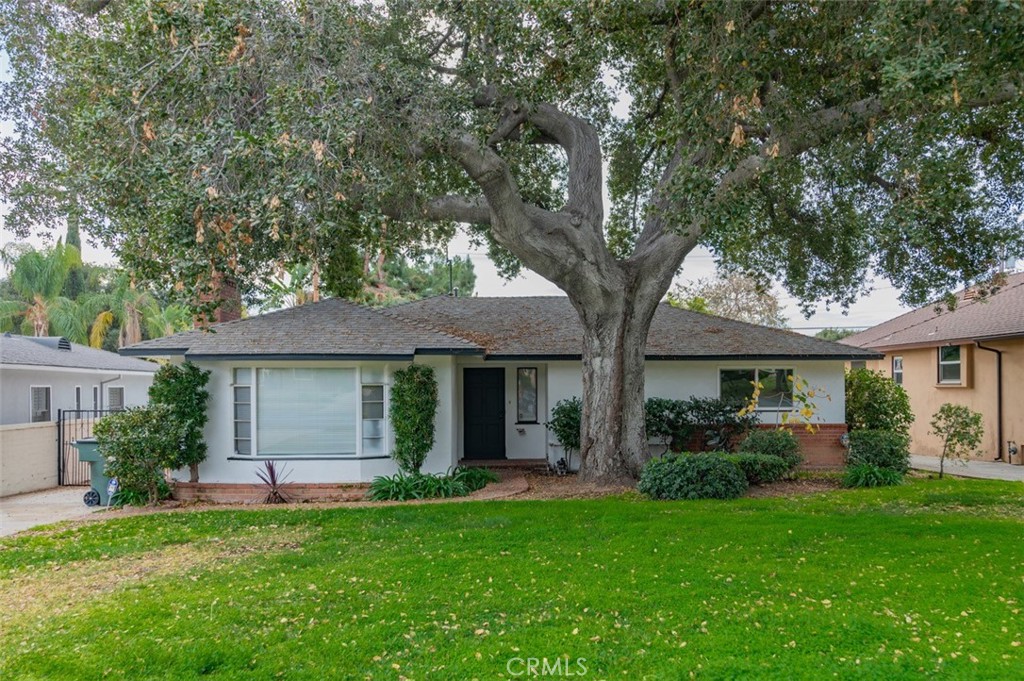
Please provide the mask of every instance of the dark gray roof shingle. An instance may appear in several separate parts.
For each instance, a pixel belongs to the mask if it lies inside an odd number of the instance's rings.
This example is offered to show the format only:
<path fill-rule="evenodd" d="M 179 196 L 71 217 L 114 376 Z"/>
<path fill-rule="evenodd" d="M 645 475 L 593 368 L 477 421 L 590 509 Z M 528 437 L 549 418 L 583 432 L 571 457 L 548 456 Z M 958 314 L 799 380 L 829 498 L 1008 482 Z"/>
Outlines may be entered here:
<path fill-rule="evenodd" d="M 541 356 L 575 358 L 580 356 L 583 332 L 577 313 L 566 297 L 492 297 L 452 298 L 444 296 L 427 299 L 386 309 L 385 314 L 430 325 L 448 333 L 460 335 L 484 347 L 489 355 L 513 357 Z M 653 319 L 646 352 L 647 358 L 686 359 L 741 358 L 814 358 L 845 359 L 874 357 L 872 353 L 784 330 L 754 325 L 676 308 L 661 303 Z"/>
<path fill-rule="evenodd" d="M 101 371 L 132 371 L 155 372 L 159 367 L 153 363 L 82 345 L 70 343 L 70 350 L 58 350 L 58 337 L 37 338 L 3 333 L 0 337 L 0 365 L 23 365 L 62 368 L 91 369 Z"/>
<path fill-rule="evenodd" d="M 244 319 L 212 325 L 209 330 L 193 330 L 136 344 L 121 350 L 125 354 L 147 356 L 184 354 L 191 357 L 293 357 L 316 358 L 346 357 L 355 358 L 378 357 L 409 358 L 418 353 L 479 353 L 479 348 L 466 340 L 449 336 L 414 321 L 396 319 L 374 310 L 339 299 L 330 299 L 319 302 L 286 309 Z"/>
<path fill-rule="evenodd" d="M 935 304 L 927 305 L 844 339 L 840 342 L 856 347 L 878 349 L 908 346 L 937 345 L 960 341 L 986 340 L 1005 337 L 1024 336 L 1024 273 L 1008 275 L 1004 284 L 993 294 L 984 298 L 968 296 L 969 289 L 958 292 L 956 309 L 950 310 L 943 306 L 937 311 Z"/>

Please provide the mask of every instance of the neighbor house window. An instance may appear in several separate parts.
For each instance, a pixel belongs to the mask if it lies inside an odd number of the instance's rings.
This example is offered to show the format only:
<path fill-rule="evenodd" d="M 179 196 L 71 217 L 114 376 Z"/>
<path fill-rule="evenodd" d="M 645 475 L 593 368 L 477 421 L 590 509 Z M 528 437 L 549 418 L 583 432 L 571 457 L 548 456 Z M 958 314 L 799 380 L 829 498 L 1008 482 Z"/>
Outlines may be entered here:
<path fill-rule="evenodd" d="M 82 408 L 82 386 L 75 386 L 75 410 L 79 412 Z"/>
<path fill-rule="evenodd" d="M 234 447 L 236 455 L 252 455 L 252 430 L 251 426 L 252 416 L 252 370 L 248 368 L 235 368 L 233 372 L 233 399 Z"/>
<path fill-rule="evenodd" d="M 51 420 L 50 416 L 51 410 L 51 390 L 49 386 L 32 386 L 30 389 L 30 402 L 31 422 L 46 422 Z"/>
<path fill-rule="evenodd" d="M 720 396 L 722 400 L 736 404 L 748 403 L 753 395 L 755 384 L 760 383 L 762 387 L 759 396 L 758 409 L 790 409 L 793 405 L 793 370 L 776 368 L 754 368 L 750 369 L 720 369 Z"/>
<path fill-rule="evenodd" d="M 961 348 L 958 346 L 947 346 L 938 348 L 938 377 L 940 383 L 957 384 L 961 383 Z"/>
<path fill-rule="evenodd" d="M 264 456 L 316 455 L 353 455 L 357 453 L 356 430 L 357 398 L 356 369 L 298 368 L 261 368 L 256 370 L 256 439 L 257 455 Z"/>
<path fill-rule="evenodd" d="M 385 388 L 383 384 L 363 384 L 361 388 L 362 442 L 362 451 L 364 455 L 383 455 L 385 451 Z"/>
<path fill-rule="evenodd" d="M 850 369 L 852 370 L 867 369 L 866 360 L 852 360 L 850 363 Z"/>
<path fill-rule="evenodd" d="M 903 381 L 903 356 L 894 356 L 892 360 L 892 377 L 894 382 L 899 385 L 902 385 Z"/>
<path fill-rule="evenodd" d="M 99 402 L 99 394 L 100 394 L 98 386 L 92 386 L 92 395 L 93 411 L 97 413 L 100 407 Z"/>
<path fill-rule="evenodd" d="M 517 368 L 517 423 L 537 423 L 538 417 L 538 395 L 537 368 Z"/>
<path fill-rule="evenodd" d="M 123 411 L 125 407 L 124 398 L 124 387 L 108 387 L 108 396 L 107 394 L 108 409 L 112 411 Z"/>

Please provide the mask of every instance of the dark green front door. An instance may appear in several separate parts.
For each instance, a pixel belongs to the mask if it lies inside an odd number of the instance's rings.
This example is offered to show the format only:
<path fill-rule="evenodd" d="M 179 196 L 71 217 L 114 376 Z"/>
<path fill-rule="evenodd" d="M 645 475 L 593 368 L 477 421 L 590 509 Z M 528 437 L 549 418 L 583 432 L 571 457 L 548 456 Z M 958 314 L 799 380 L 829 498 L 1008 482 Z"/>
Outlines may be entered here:
<path fill-rule="evenodd" d="M 500 368 L 472 369 L 468 368 L 464 370 L 463 383 L 464 427 L 464 459 L 506 459 L 505 434 L 505 370 Z"/>

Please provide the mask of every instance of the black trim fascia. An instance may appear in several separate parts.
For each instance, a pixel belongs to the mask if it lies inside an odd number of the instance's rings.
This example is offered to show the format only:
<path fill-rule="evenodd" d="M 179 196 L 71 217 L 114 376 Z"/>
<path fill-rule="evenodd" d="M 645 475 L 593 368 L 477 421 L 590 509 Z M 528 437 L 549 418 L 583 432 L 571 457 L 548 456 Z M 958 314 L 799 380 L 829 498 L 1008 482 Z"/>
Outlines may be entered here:
<path fill-rule="evenodd" d="M 318 354 L 284 353 L 273 354 L 269 353 L 204 354 L 198 354 L 186 353 L 186 359 L 197 361 L 412 361 L 415 356 L 403 354 Z"/>

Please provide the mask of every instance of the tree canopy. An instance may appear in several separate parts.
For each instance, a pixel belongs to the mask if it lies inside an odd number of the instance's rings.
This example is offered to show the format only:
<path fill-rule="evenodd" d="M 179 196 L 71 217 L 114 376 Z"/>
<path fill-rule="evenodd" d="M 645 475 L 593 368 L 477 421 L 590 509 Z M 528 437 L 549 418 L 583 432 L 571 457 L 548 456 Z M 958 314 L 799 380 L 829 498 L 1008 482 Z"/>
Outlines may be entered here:
<path fill-rule="evenodd" d="M 760 325 L 781 328 L 786 328 L 787 321 L 778 298 L 771 290 L 751 277 L 734 273 L 725 273 L 710 279 L 700 279 L 688 284 L 676 286 L 669 294 L 669 303 L 677 307 Z"/>
<path fill-rule="evenodd" d="M 138 277 L 162 282 L 194 302 L 225 275 L 249 290 L 280 262 L 329 260 L 338 273 L 359 269 L 359 252 L 444 238 L 457 222 L 469 224 L 507 273 L 520 262 L 565 290 L 584 324 L 582 469 L 588 476 L 623 477 L 643 459 L 643 351 L 653 313 L 690 250 L 703 243 L 726 267 L 778 281 L 805 306 L 852 304 L 873 270 L 893 281 L 906 303 L 917 304 L 988 272 L 1002 254 L 1021 255 L 1024 236 L 1014 223 L 1024 203 L 1023 7 L 1017 2 L 779 2 L 649 2 L 394 0 L 378 3 L 337 0 L 211 0 L 170 4 L 153 0 L 90 0 L 69 8 L 52 0 L 1 0 L 0 34 L 10 57 L 12 78 L 0 92 L 0 114 L 15 121 L 15 133 L 0 152 L 3 198 L 13 205 L 11 226 L 26 231 L 68 214 L 115 251 Z M 624 117 L 614 113 L 618 101 L 629 102 Z M 604 206 L 605 166 L 611 206 Z"/>

